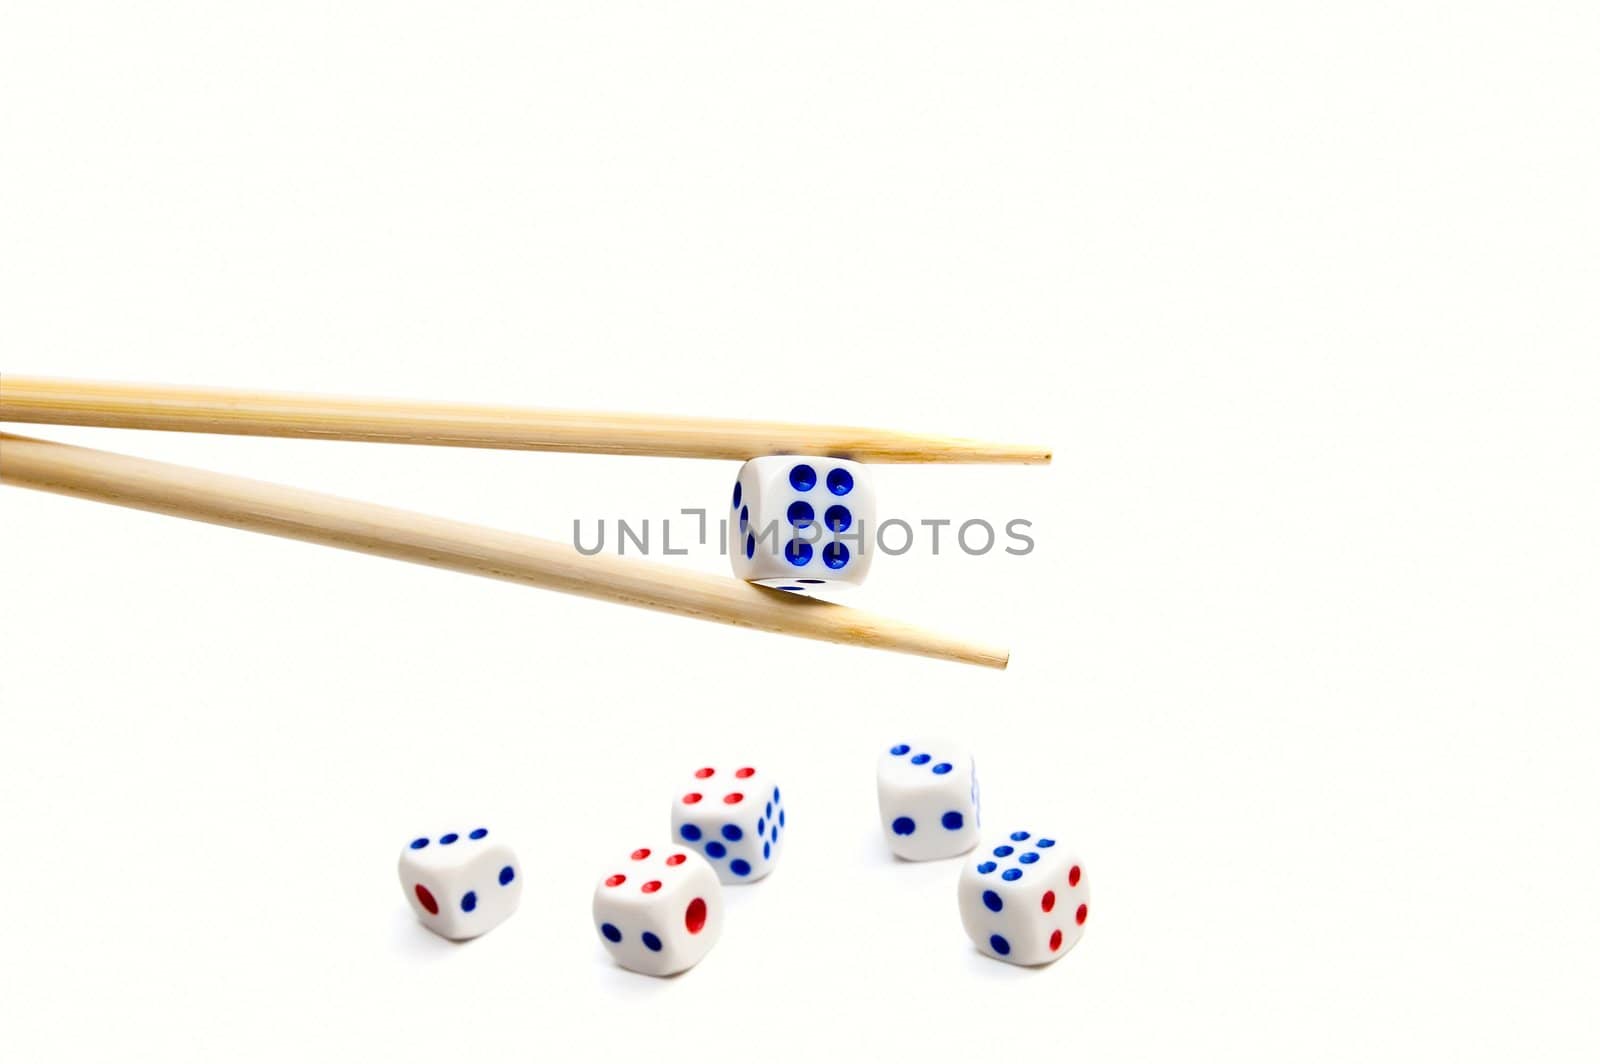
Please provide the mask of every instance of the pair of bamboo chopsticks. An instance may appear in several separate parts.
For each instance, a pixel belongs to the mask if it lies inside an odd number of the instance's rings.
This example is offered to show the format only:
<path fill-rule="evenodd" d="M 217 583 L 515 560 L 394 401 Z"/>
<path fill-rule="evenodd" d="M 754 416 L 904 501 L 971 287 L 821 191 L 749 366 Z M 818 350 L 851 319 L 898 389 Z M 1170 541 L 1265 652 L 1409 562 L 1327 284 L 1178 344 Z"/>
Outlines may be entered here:
<path fill-rule="evenodd" d="M 566 544 L 286 486 L 0 432 L 0 482 L 261 532 L 744 627 L 1000 668 L 1010 659 L 1006 650 L 953 638 L 846 607 L 754 586 L 742 581 L 621 557 L 583 555 Z M 1049 450 L 855 428 L 621 414 L 567 412 L 462 404 L 283 395 L 243 391 L 86 382 L 0 375 L 0 421 L 470 447 L 746 460 L 764 454 L 798 453 L 832 455 L 870 462 L 1048 463 Z"/>

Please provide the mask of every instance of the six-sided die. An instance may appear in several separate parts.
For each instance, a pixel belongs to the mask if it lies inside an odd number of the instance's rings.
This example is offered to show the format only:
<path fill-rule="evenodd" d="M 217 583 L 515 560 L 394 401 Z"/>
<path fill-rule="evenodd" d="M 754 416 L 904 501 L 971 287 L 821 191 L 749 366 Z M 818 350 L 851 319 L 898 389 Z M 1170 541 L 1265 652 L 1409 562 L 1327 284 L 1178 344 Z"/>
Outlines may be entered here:
<path fill-rule="evenodd" d="M 877 789 L 881 823 L 890 849 L 904 859 L 921 861 L 952 857 L 968 852 L 978 842 L 979 794 L 974 758 L 965 750 L 942 739 L 913 742 L 899 742 L 884 749 L 877 766 Z"/>
<path fill-rule="evenodd" d="M 700 961 L 720 937 L 724 913 L 722 889 L 716 874 L 703 858 L 685 847 L 670 845 L 638 848 L 606 872 L 593 893 L 592 916 L 603 946 L 620 966 L 645 974 L 663 976 L 686 970 Z"/>
<path fill-rule="evenodd" d="M 516 911 L 523 884 L 514 852 L 491 836 L 488 827 L 474 826 L 467 829 L 415 837 L 402 848 L 397 868 L 405 897 L 424 926 L 451 940 L 471 939 L 494 928 Z"/>
<path fill-rule="evenodd" d="M 1052 836 L 1041 836 L 1019 829 L 991 844 L 986 842 L 968 861 L 961 874 L 957 890 L 962 925 L 981 953 L 1019 965 L 1039 965 L 1059 959 L 1081 939 L 1089 911 L 1089 886 L 1080 861 Z"/>

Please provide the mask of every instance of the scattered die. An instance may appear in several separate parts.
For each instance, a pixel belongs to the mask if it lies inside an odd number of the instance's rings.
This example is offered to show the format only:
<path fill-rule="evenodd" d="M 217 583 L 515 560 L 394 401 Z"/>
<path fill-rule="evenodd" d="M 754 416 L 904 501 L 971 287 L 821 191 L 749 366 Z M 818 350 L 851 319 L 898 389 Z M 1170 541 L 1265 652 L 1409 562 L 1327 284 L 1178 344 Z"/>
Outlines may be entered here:
<path fill-rule="evenodd" d="M 978 843 L 979 793 L 974 759 L 964 750 L 943 741 L 893 744 L 880 756 L 877 771 L 878 802 L 884 834 L 892 851 L 903 859 L 921 861 L 952 857 L 968 852 Z"/>
<path fill-rule="evenodd" d="M 702 853 L 723 883 L 754 882 L 771 872 L 777 862 L 788 823 L 780 788 L 769 775 L 749 766 L 728 769 L 709 766 L 697 769 L 686 787 L 674 798 L 671 817 L 672 837 Z"/>
<path fill-rule="evenodd" d="M 397 869 L 405 896 L 423 925 L 447 939 L 466 940 L 487 932 L 508 918 L 517 908 L 523 886 L 514 852 L 507 846 L 489 838 L 489 829 L 479 826 L 466 831 L 414 838 L 402 849 Z"/>
<path fill-rule="evenodd" d="M 664 976 L 684 971 L 698 963 L 716 942 L 721 932 L 724 911 L 721 885 L 715 872 L 701 856 L 681 846 L 670 845 L 636 849 L 605 875 L 594 892 L 592 907 L 594 921 L 603 945 L 619 966 L 649 975 Z"/>
<path fill-rule="evenodd" d="M 1056 960 L 1078 944 L 1088 916 L 1089 887 L 1080 862 L 1049 837 L 1040 837 L 1018 830 L 993 847 L 986 845 L 969 860 L 960 877 L 958 891 L 961 918 L 966 932 L 982 953 L 1019 965 L 1038 965 Z"/>
<path fill-rule="evenodd" d="M 808 592 L 824 585 L 858 585 L 865 579 L 872 560 L 876 522 L 874 494 L 866 466 L 842 459 L 805 456 L 773 456 L 750 459 L 741 468 L 733 488 L 729 527 L 729 553 L 736 577 L 789 592 Z"/>

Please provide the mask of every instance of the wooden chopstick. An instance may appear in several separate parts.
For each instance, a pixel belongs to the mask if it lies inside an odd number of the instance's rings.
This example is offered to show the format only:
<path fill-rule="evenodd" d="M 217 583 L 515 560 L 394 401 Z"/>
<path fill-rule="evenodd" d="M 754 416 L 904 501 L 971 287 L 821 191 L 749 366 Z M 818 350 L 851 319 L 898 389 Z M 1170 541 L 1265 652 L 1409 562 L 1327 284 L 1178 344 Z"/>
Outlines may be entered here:
<path fill-rule="evenodd" d="M 562 411 L 422 401 L 322 397 L 235 390 L 94 382 L 6 375 L 0 378 L 0 421 L 507 449 L 743 460 L 767 454 L 813 454 L 884 463 L 1049 463 L 1050 449 L 860 428 L 633 414 Z"/>
<path fill-rule="evenodd" d="M 681 615 L 811 639 L 857 645 L 1003 669 L 1010 657 L 1006 650 L 951 638 L 838 605 L 757 587 L 744 582 L 635 559 L 600 555 L 586 556 L 561 543 L 285 486 L 0 432 L 0 482 L 300 540 Z"/>

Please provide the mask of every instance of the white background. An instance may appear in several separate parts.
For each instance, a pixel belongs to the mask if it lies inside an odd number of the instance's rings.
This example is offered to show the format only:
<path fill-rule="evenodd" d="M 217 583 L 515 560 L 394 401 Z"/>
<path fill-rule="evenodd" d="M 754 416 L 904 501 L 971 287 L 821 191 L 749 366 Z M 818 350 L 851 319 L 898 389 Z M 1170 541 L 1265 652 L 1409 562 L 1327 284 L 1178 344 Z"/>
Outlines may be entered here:
<path fill-rule="evenodd" d="M 0 8 L 0 371 L 854 423 L 1052 444 L 1058 461 L 1044 468 L 883 468 L 884 516 L 1034 521 L 1033 555 L 883 557 L 856 604 L 1013 647 L 1006 674 L 740 631 L 6 487 L 0 501 L 0 1053 L 11 1059 L 702 1059 L 1172 1059 L 1594 1059 L 1599 940 L 1600 649 L 1600 8 L 1585 2 L 917 3 L 7 4 Z M 307 486 L 565 539 L 575 518 L 660 517 L 725 498 L 734 465 L 14 427 L 18 431 Z M 1026 972 L 979 957 L 956 920 L 954 864 L 896 865 L 877 838 L 871 766 L 884 744 L 930 730 L 967 738 L 978 752 L 989 826 L 1047 827 L 1081 848 L 1094 888 L 1089 934 L 1061 964 Z M 653 981 L 612 967 L 589 924 L 588 892 L 616 854 L 661 835 L 680 774 L 722 752 L 782 771 L 794 824 L 778 873 L 736 894 L 723 943 L 685 978 Z M 485 939 L 454 947 L 423 932 L 404 909 L 392 861 L 418 823 L 483 818 L 517 843 L 530 877 L 520 913 Z M 721 572 L 724 560 L 700 549 L 672 563 Z"/>

